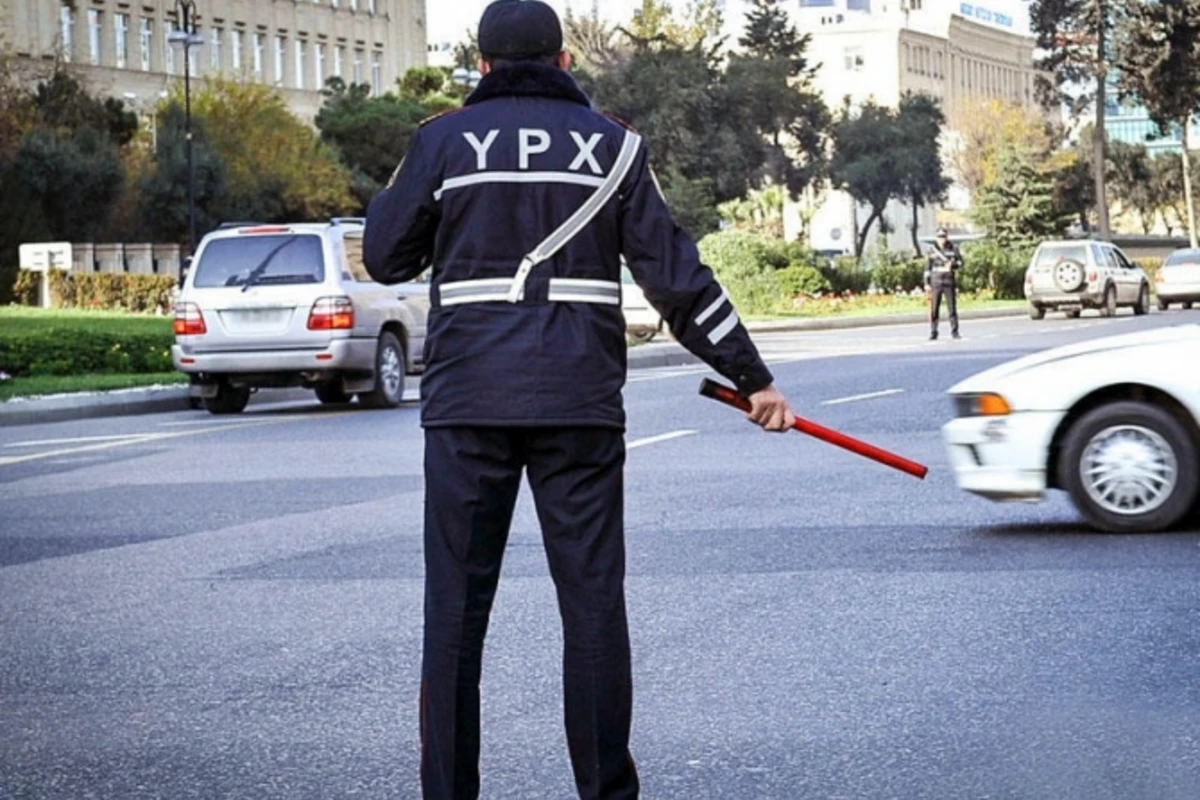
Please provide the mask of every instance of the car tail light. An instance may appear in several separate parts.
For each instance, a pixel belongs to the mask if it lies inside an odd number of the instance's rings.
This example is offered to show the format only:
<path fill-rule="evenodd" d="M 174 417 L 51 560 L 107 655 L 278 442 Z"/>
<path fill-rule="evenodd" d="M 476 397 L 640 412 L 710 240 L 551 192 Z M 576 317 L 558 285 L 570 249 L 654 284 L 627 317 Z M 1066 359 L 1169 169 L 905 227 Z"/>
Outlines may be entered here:
<path fill-rule="evenodd" d="M 1155 283 L 1164 283 L 1164 274 L 1160 271 L 1155 274 Z"/>
<path fill-rule="evenodd" d="M 1032 272 L 1028 272 L 1026 276 L 1026 285 L 1033 285 L 1034 281 L 1034 277 Z"/>
<path fill-rule="evenodd" d="M 291 228 L 287 226 L 259 226 L 238 229 L 238 234 L 245 235 L 273 234 L 290 232 Z"/>
<path fill-rule="evenodd" d="M 309 330 L 346 330 L 354 328 L 354 307 L 349 297 L 324 297 L 317 300 L 310 311 L 307 326 Z"/>
<path fill-rule="evenodd" d="M 203 315 L 199 307 L 193 303 L 178 303 L 175 308 L 174 333 L 178 336 L 189 336 L 206 334 L 207 330 Z"/>

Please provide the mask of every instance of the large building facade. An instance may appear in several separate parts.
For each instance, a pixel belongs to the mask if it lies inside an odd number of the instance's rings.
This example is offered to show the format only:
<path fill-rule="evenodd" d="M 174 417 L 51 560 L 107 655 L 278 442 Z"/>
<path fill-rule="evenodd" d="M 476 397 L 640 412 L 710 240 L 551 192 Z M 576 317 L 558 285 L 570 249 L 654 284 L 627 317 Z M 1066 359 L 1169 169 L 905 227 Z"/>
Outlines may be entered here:
<path fill-rule="evenodd" d="M 368 83 L 377 94 L 388 91 L 408 68 L 426 64 L 425 0 L 195 0 L 194 21 L 201 44 L 186 48 L 191 78 L 198 80 L 218 76 L 267 84 L 277 89 L 296 115 L 311 121 L 322 104 L 321 90 L 327 79 L 336 75 L 349 83 Z M 170 84 L 184 77 L 184 48 L 169 41 L 170 33 L 181 28 L 181 6 L 169 0 L 8 0 L 7 44 L 19 58 L 34 62 L 59 57 L 71 63 L 93 90 L 128 100 L 133 107 L 148 110 Z"/>

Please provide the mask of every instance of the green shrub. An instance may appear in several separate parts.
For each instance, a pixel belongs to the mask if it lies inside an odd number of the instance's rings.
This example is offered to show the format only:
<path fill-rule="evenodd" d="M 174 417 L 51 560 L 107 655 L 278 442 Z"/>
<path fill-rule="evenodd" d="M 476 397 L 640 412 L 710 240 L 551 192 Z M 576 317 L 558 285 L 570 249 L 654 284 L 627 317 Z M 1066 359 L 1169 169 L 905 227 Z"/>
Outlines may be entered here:
<path fill-rule="evenodd" d="M 1142 268 L 1148 276 L 1152 286 L 1154 286 L 1156 277 L 1162 266 L 1165 259 L 1161 258 L 1147 257 L 1132 259 L 1134 263 Z"/>
<path fill-rule="evenodd" d="M 842 257 L 835 258 L 833 263 L 826 266 L 820 271 L 829 282 L 835 294 L 864 294 L 868 291 L 871 281 L 871 272 L 865 269 L 861 269 L 853 257 Z"/>
<path fill-rule="evenodd" d="M 875 266 L 871 272 L 871 279 L 878 290 L 885 293 L 909 293 L 923 288 L 924 284 L 925 260 L 910 259 L 899 263 L 883 263 Z"/>
<path fill-rule="evenodd" d="M 727 230 L 708 235 L 698 244 L 702 261 L 711 268 L 730 295 L 736 307 L 744 314 L 766 313 L 777 307 L 783 301 L 783 292 L 776 277 L 777 269 L 772 265 L 778 262 L 778 253 L 773 251 L 774 241 L 767 237 L 735 230 Z"/>
<path fill-rule="evenodd" d="M 80 324 L 61 324 L 22 330 L 18 325 L 5 325 L 0 335 L 0 369 L 15 377 L 44 376 L 50 375 L 156 373 L 173 371 L 170 350 L 174 340 L 172 333 L 121 333 L 108 330 L 92 330 Z"/>
<path fill-rule="evenodd" d="M 811 266 L 800 264 L 777 271 L 774 276 L 786 297 L 791 298 L 802 295 L 810 296 L 829 293 L 833 291 L 832 283 L 823 275 L 821 271 Z"/>
<path fill-rule="evenodd" d="M 1004 248 L 991 239 L 963 245 L 964 264 L 958 275 L 958 287 L 965 292 L 989 292 L 997 299 L 1022 299 L 1024 295 L 1024 278 L 1034 247 Z"/>
<path fill-rule="evenodd" d="M 28 270 L 19 270 L 12 286 L 12 295 L 11 302 L 21 305 L 34 306 L 39 304 L 42 277 L 40 273 Z"/>
<path fill-rule="evenodd" d="M 90 310 L 120 310 L 134 313 L 157 312 L 168 313 L 172 304 L 172 293 L 176 285 L 175 278 L 168 276 L 128 274 L 116 273 L 87 273 L 51 272 L 50 277 L 51 304 L 59 308 L 72 308 Z"/>

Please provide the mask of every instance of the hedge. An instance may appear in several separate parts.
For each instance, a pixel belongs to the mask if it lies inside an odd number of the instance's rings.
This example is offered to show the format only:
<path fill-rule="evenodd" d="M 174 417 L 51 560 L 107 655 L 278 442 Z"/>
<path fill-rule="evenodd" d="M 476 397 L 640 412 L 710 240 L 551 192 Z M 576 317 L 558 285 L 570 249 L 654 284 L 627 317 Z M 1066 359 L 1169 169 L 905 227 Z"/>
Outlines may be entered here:
<path fill-rule="evenodd" d="M 5 325 L 0 335 L 0 369 L 14 377 L 25 377 L 53 375 L 155 373 L 169 372 L 174 369 L 170 352 L 174 340 L 173 333 L 123 333 L 90 329 L 81 326 L 63 324 L 26 331 L 14 325 Z"/>
<path fill-rule="evenodd" d="M 176 279 L 170 276 L 112 273 L 77 273 L 56 271 L 50 273 L 50 292 L 52 305 L 59 308 L 70 308 L 90 310 L 118 310 L 136 313 L 157 312 L 165 314 L 171 310 Z"/>

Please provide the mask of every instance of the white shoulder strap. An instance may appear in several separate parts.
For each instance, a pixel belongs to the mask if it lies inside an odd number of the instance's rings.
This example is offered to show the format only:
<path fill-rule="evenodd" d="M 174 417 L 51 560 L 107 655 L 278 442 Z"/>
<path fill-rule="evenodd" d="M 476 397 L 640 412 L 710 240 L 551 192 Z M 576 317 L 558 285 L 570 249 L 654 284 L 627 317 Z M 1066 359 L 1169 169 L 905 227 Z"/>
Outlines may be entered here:
<path fill-rule="evenodd" d="M 642 138 L 632 131 L 627 130 L 621 150 L 612 170 L 604 182 L 582 206 L 556 230 L 523 259 L 514 277 L 507 299 L 511 303 L 519 302 L 523 298 L 525 283 L 532 269 L 555 254 L 582 230 L 608 202 L 618 189 L 631 168 Z"/>

